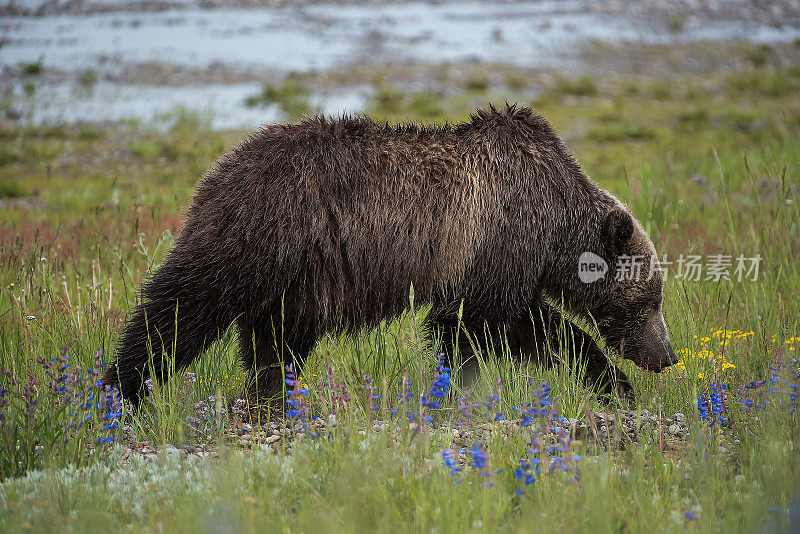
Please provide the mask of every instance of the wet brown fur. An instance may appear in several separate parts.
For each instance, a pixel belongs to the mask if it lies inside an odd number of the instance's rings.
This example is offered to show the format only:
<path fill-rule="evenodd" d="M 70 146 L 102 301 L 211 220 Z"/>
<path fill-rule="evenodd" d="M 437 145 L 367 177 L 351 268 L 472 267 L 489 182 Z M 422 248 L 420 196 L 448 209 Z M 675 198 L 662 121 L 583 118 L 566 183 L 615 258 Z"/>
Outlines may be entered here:
<path fill-rule="evenodd" d="M 540 354 L 563 318 L 546 300 L 564 302 L 571 313 L 593 317 L 614 340 L 628 338 L 643 307 L 661 304 L 661 280 L 623 286 L 610 279 L 586 285 L 577 278 L 577 256 L 591 250 L 613 262 L 618 253 L 652 246 L 638 224 L 621 245 L 612 243 L 617 226 L 606 221 L 609 213 L 628 213 L 614 197 L 597 186 L 582 171 L 548 121 L 525 107 L 477 111 L 467 123 L 441 126 L 379 124 L 365 117 L 314 117 L 294 125 L 269 125 L 220 158 L 199 185 L 182 231 L 168 257 L 143 286 L 141 304 L 135 308 L 122 333 L 115 366 L 106 375 L 130 400 L 139 401 L 148 372 L 147 341 L 152 344 L 156 372 L 164 379 L 173 347 L 176 369 L 189 364 L 235 320 L 243 362 L 252 375 L 258 367 L 262 391 L 269 393 L 280 387 L 277 350 L 302 361 L 322 334 L 369 328 L 405 310 L 412 282 L 416 301 L 431 303 L 430 324 L 452 348 L 461 302 L 464 328 L 475 333 L 492 332 L 506 336 L 513 352 Z M 615 370 L 587 334 L 566 321 L 567 344 L 577 356 L 587 360 L 589 380 L 596 381 Z"/>

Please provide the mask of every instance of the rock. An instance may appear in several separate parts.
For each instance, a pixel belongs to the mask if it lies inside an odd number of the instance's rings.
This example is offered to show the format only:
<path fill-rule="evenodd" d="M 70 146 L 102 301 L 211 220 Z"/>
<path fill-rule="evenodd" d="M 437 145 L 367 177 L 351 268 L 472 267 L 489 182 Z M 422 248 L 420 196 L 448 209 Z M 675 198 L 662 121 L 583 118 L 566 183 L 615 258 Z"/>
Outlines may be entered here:
<path fill-rule="evenodd" d="M 178 458 L 184 458 L 187 456 L 187 452 L 185 450 L 177 448 L 175 445 L 167 444 L 162 447 L 162 451 L 169 456 L 174 456 Z"/>

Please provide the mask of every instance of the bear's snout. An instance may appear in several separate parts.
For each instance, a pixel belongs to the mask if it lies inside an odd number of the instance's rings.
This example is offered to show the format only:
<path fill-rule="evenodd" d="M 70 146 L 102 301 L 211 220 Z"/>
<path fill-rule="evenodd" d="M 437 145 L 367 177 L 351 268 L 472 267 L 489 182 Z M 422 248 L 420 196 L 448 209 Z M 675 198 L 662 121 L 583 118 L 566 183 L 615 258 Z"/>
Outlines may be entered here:
<path fill-rule="evenodd" d="M 679 358 L 672 347 L 663 317 L 659 312 L 645 322 L 645 326 L 629 340 L 630 344 L 622 355 L 632 360 L 639 366 L 649 371 L 659 373 L 664 369 L 678 362 Z"/>
<path fill-rule="evenodd" d="M 656 364 L 653 368 L 649 369 L 655 372 L 660 373 L 662 370 L 675 364 L 679 361 L 679 358 L 675 352 L 668 337 L 662 340 L 665 354 Z"/>

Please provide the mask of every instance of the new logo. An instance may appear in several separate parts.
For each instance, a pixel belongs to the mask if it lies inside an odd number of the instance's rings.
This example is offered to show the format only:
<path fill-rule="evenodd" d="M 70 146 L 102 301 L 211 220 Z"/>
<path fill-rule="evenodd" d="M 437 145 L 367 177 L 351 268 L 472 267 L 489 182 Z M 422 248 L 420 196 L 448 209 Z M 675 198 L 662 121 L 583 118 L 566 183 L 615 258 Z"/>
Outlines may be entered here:
<path fill-rule="evenodd" d="M 588 284 L 604 278 L 609 269 L 607 262 L 601 257 L 591 252 L 586 251 L 579 256 L 578 263 L 578 274 L 581 281 Z"/>

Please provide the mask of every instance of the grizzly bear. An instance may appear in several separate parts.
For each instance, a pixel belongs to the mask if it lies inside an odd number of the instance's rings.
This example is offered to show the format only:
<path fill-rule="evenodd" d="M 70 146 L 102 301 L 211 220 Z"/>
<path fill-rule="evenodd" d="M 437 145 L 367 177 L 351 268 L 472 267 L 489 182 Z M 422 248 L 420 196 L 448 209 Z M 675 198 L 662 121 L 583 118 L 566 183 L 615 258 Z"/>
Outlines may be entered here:
<path fill-rule="evenodd" d="M 547 120 L 530 109 L 507 105 L 504 109 L 479 110 L 466 123 L 432 126 L 379 124 L 366 117 L 311 117 L 295 125 L 268 125 L 220 158 L 199 184 L 183 228 L 163 264 L 143 284 L 141 300 L 123 328 L 114 363 L 104 377 L 133 403 L 139 403 L 151 365 L 159 380 L 190 363 L 233 322 L 237 328 L 241 359 L 259 393 L 270 395 L 281 391 L 280 354 L 300 364 L 323 334 L 370 328 L 405 311 L 412 283 L 416 302 L 429 302 L 428 324 L 449 354 L 458 346 L 467 354 L 464 331 L 494 341 L 513 354 L 550 362 L 556 347 L 586 366 L 586 379 L 607 392 L 613 387 L 628 397 L 632 386 L 586 332 L 562 317 L 559 308 L 593 323 L 609 348 L 642 367 L 657 372 L 676 362 L 662 315 L 663 280 L 654 261 L 655 247 L 627 207 L 587 177 Z M 642 277 L 621 277 L 610 274 L 588 282 L 579 271 L 579 258 L 586 252 L 614 267 L 620 257 L 643 256 Z"/>

